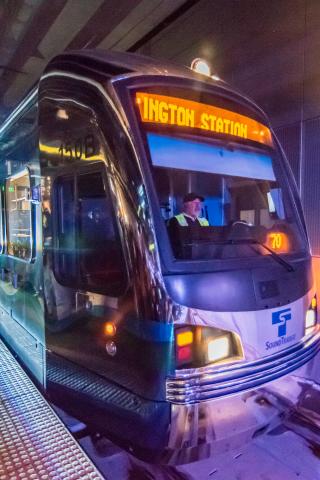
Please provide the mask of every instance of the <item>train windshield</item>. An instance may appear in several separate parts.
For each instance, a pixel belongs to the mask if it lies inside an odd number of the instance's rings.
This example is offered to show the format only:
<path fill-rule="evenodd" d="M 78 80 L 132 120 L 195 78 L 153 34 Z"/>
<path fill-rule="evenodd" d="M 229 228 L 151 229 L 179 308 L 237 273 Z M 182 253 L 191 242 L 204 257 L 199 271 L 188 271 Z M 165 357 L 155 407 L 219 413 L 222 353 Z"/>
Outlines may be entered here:
<path fill-rule="evenodd" d="M 275 252 L 281 256 L 299 252 L 305 249 L 305 240 L 279 157 L 274 147 L 270 131 L 267 127 L 252 119 L 224 109 L 170 97 L 139 93 L 136 94 L 146 141 L 149 150 L 152 175 L 159 202 L 162 220 L 175 258 L 179 260 L 205 260 L 271 255 Z"/>

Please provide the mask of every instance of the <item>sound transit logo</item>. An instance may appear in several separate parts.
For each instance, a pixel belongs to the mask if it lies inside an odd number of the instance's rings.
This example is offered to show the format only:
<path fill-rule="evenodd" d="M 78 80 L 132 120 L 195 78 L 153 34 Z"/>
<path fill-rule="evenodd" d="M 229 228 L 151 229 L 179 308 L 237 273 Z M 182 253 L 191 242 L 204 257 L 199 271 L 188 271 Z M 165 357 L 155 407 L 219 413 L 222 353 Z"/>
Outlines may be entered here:
<path fill-rule="evenodd" d="M 291 335 L 286 337 L 287 329 L 287 322 L 291 320 L 292 318 L 291 308 L 285 308 L 287 309 L 280 310 L 272 313 L 272 325 L 278 325 L 278 334 L 279 340 L 272 342 L 266 341 L 266 350 L 281 346 L 287 343 L 291 342 L 296 339 L 296 334 Z"/>
<path fill-rule="evenodd" d="M 289 308 L 275 312 L 272 313 L 272 323 L 273 325 L 278 324 L 278 337 L 282 337 L 286 335 L 287 324 L 286 326 L 287 321 L 291 320 L 292 316 L 291 315 L 291 310 L 292 309 Z"/>

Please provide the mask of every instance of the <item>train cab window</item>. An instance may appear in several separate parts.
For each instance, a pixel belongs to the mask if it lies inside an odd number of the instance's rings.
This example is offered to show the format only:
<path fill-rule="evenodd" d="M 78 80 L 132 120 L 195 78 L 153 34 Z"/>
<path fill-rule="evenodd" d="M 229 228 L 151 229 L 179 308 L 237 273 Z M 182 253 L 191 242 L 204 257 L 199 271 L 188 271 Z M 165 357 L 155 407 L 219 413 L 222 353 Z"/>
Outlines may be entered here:
<path fill-rule="evenodd" d="M 59 178 L 54 189 L 57 202 L 57 248 L 55 254 L 55 270 L 59 279 L 64 284 L 79 288 L 115 296 L 120 294 L 125 284 L 125 269 L 122 257 L 121 243 L 117 230 L 113 210 L 101 169 L 95 172 L 79 173 L 73 176 Z"/>
<path fill-rule="evenodd" d="M 253 148 L 234 143 L 225 145 L 221 143 L 200 139 L 158 134 L 153 132 L 146 135 L 150 151 L 153 176 L 159 200 L 161 214 L 166 225 L 174 258 L 187 260 L 235 258 L 270 254 L 264 245 L 282 253 L 300 252 L 303 247 L 303 241 L 286 188 L 282 181 L 276 155 L 265 149 Z M 196 195 L 203 200 L 200 211 L 193 217 L 188 209 L 185 200 L 189 195 Z M 276 244 L 275 238 L 280 239 Z"/>
<path fill-rule="evenodd" d="M 32 255 L 32 229 L 31 212 L 30 189 L 30 178 L 28 170 L 24 170 L 24 171 L 6 180 L 6 201 L 7 223 L 7 250 L 9 255 L 25 260 L 30 260 Z"/>

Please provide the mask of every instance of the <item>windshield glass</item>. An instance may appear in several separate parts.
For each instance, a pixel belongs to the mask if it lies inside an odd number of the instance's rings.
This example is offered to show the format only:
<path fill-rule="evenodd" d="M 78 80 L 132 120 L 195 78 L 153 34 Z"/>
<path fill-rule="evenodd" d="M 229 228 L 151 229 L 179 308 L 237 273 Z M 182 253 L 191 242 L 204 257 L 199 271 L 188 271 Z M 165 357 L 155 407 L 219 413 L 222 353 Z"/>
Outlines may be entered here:
<path fill-rule="evenodd" d="M 204 129 L 203 125 L 197 123 L 196 117 L 179 115 L 183 127 L 179 132 L 179 117 L 177 111 L 168 103 L 166 122 L 162 122 L 158 111 L 158 119 L 148 123 L 145 132 L 151 160 L 152 173 L 163 221 L 168 235 L 175 259 L 188 260 L 221 259 L 263 255 L 271 255 L 264 245 L 280 255 L 299 252 L 305 248 L 305 241 L 297 221 L 297 217 L 277 155 L 272 147 L 271 139 L 251 142 L 237 141 L 237 136 L 244 137 L 239 130 L 227 136 L 230 131 L 230 121 L 228 126 L 229 132 L 220 130 L 221 135 L 204 136 L 201 132 L 197 133 L 197 129 Z M 269 128 L 261 126 L 263 134 L 270 133 Z M 175 128 L 167 128 L 170 117 Z M 214 124 L 212 130 L 217 127 L 217 118 Z M 161 124 L 166 123 L 166 128 Z"/>

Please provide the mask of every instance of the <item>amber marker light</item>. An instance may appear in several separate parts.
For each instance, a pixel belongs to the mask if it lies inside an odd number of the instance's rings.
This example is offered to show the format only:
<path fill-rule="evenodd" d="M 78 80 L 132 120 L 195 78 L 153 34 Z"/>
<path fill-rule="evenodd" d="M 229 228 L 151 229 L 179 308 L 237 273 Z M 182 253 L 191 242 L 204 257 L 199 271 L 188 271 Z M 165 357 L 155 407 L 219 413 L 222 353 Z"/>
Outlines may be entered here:
<path fill-rule="evenodd" d="M 104 326 L 104 332 L 107 336 L 111 337 L 115 336 L 116 332 L 116 326 L 111 322 L 107 322 Z"/>
<path fill-rule="evenodd" d="M 193 343 L 193 332 L 191 331 L 183 331 L 185 332 L 178 333 L 177 336 L 177 346 L 179 347 L 183 347 L 185 346 Z"/>

